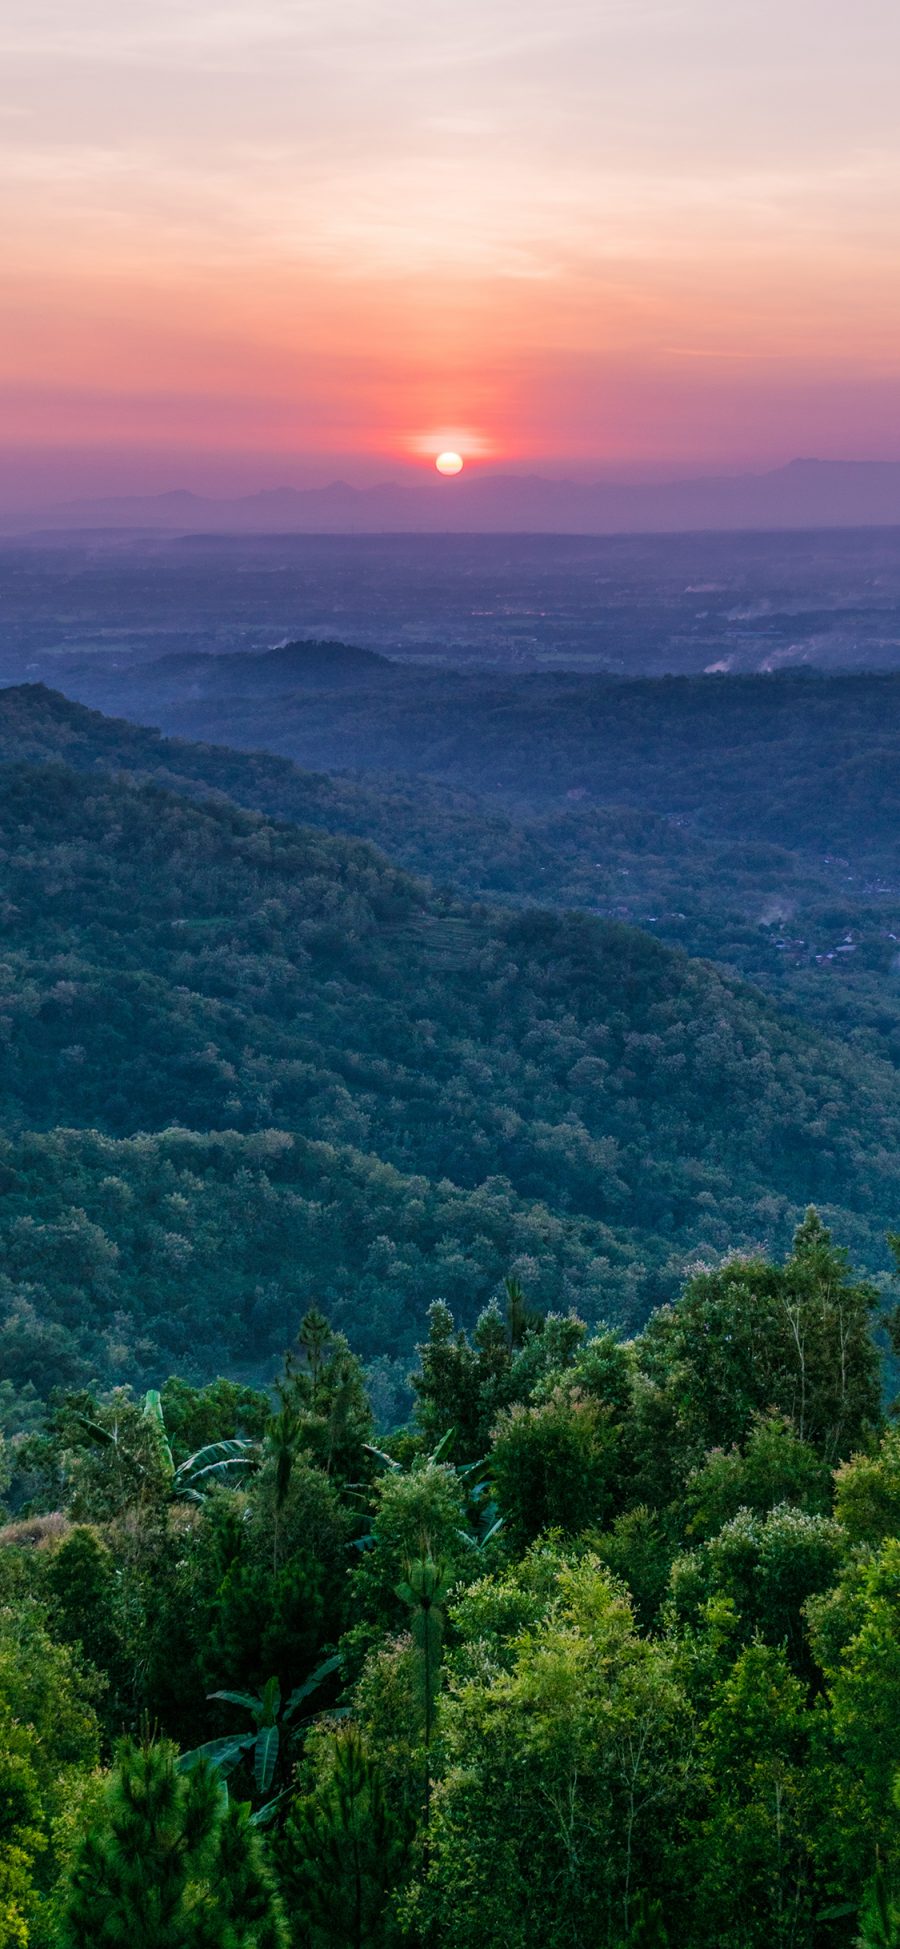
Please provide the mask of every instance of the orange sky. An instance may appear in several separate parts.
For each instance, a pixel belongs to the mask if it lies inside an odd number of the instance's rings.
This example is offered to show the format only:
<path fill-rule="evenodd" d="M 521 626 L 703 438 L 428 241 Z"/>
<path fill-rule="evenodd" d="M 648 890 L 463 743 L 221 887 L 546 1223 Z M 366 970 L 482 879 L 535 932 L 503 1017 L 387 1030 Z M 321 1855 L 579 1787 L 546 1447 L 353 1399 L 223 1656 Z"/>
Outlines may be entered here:
<path fill-rule="evenodd" d="M 0 385 L 8 500 L 19 493 L 142 485 L 250 486 L 344 475 L 362 480 L 427 465 L 440 446 L 459 447 L 471 464 L 585 474 L 666 472 L 777 463 L 799 453 L 900 458 L 900 149 L 895 102 L 900 16 L 889 0 L 556 0 L 390 0 L 162 0 L 139 14 L 109 0 L 7 0 L 0 31 L 3 260 Z"/>

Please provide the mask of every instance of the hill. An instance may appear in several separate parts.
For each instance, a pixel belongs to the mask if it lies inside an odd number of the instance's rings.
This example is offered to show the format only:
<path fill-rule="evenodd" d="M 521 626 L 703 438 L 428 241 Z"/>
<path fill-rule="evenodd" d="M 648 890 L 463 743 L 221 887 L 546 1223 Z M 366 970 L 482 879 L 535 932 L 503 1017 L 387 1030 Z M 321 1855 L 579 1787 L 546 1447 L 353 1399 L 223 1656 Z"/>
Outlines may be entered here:
<path fill-rule="evenodd" d="M 37 1312 L 78 1338 L 90 1310 L 74 1242 L 87 1226 L 94 1310 L 128 1365 L 152 1366 L 162 1342 L 156 1293 L 159 1255 L 176 1270 L 183 1357 L 214 1339 L 221 1359 L 265 1362 L 291 1332 L 296 1306 L 340 1239 L 329 1296 L 366 1350 L 408 1351 L 424 1296 L 457 1284 L 470 1315 L 494 1285 L 508 1251 L 537 1296 L 575 1296 L 589 1314 L 636 1321 L 673 1286 L 685 1260 L 741 1244 L 785 1240 L 805 1203 L 817 1201 L 866 1264 L 881 1262 L 882 1236 L 900 1206 L 900 1084 L 891 1069 L 782 1017 L 760 997 L 635 930 L 581 916 L 478 907 L 430 891 L 365 845 L 267 820 L 223 801 L 198 803 L 155 786 L 53 766 L 6 765 L 0 773 L 0 909 L 3 915 L 0 1118 L 15 1152 L 9 1165 L 8 1318 L 18 1320 L 31 1288 L 50 1287 Z M 232 1245 L 236 1200 L 206 1163 L 183 1189 L 172 1160 L 180 1132 L 235 1132 L 229 1166 L 245 1202 L 246 1256 Z M 252 1242 L 266 1198 L 272 1201 L 264 1280 L 276 1294 L 259 1335 L 239 1324 L 256 1261 Z M 254 1190 L 252 1147 L 269 1130 L 295 1163 Z M 60 1173 L 37 1161 L 28 1198 L 17 1204 L 18 1147 L 39 1143 L 65 1164 Z M 342 1182 L 356 1171 L 367 1187 L 343 1219 Z M 136 1149 L 116 1154 L 78 1133 L 89 1128 Z M 221 1287 L 222 1240 L 235 1261 L 231 1287 Z M 334 1171 L 330 1200 L 309 1187 Z M 299 1242 L 318 1226 L 316 1254 Z"/>
<path fill-rule="evenodd" d="M 462 532 L 600 534 L 875 526 L 900 523 L 900 465 L 891 462 L 798 460 L 763 473 L 678 479 L 660 483 L 594 482 L 474 471 L 449 484 L 424 476 L 413 483 L 389 481 L 361 488 L 340 480 L 312 489 L 277 488 L 230 499 L 203 497 L 181 489 L 155 495 L 89 499 L 23 511 L 5 520 L 7 528 L 88 529 L 122 528 L 235 534 L 286 531 L 318 533 Z"/>
<path fill-rule="evenodd" d="M 171 654 L 152 662 L 147 673 L 148 683 L 186 693 L 192 698 L 262 696 L 307 688 L 328 691 L 351 685 L 359 686 L 390 677 L 397 668 L 389 659 L 372 650 L 333 641 L 321 642 L 312 640 L 285 644 L 252 654 L 240 652 L 224 656 L 197 654 Z"/>
<path fill-rule="evenodd" d="M 273 753 L 318 770 L 425 777 L 458 790 L 474 792 L 518 813 L 590 800 L 691 820 L 708 836 L 749 836 L 820 852 L 863 847 L 870 859 L 893 849 L 900 808 L 900 673 L 819 675 L 808 672 L 772 675 L 620 679 L 582 672 L 505 675 L 386 663 L 392 680 L 335 685 L 329 690 L 270 690 L 266 656 L 186 659 L 204 666 L 205 696 L 194 698 L 178 674 L 181 658 L 168 658 L 117 673 L 94 668 L 66 681 L 71 694 L 87 705 L 156 724 L 169 735 Z"/>
<path fill-rule="evenodd" d="M 893 842 L 900 810 L 900 674 L 868 675 L 641 679 L 629 682 L 582 674 L 530 675 L 514 678 L 407 670 L 386 690 L 354 689 L 345 694 L 194 702 L 177 692 L 156 689 L 154 719 L 168 733 L 276 752 L 320 769 L 424 775 L 454 787 L 479 792 L 509 807 L 546 807 L 585 798 L 697 821 L 701 831 L 806 846 L 823 853 L 864 843 L 870 856 Z M 120 708 L 131 685 L 119 686 Z"/>
<path fill-rule="evenodd" d="M 665 680 L 619 685 L 588 680 L 424 679 L 406 669 L 379 692 L 284 698 L 267 705 L 264 731 L 328 760 L 350 755 L 364 765 L 441 758 L 445 777 L 378 770 L 327 776 L 265 751 L 240 751 L 178 739 L 100 716 L 37 685 L 0 690 L 0 761 L 62 758 L 78 768 L 122 770 L 186 793 L 216 792 L 270 815 L 371 840 L 399 864 L 480 900 L 574 907 L 633 924 L 760 985 L 808 1019 L 900 1064 L 900 861 L 897 856 L 900 680 L 888 677 Z M 193 715 L 242 737 L 256 706 L 246 700 L 225 710 L 209 702 Z M 425 751 L 406 731 L 429 716 L 433 743 Z"/>

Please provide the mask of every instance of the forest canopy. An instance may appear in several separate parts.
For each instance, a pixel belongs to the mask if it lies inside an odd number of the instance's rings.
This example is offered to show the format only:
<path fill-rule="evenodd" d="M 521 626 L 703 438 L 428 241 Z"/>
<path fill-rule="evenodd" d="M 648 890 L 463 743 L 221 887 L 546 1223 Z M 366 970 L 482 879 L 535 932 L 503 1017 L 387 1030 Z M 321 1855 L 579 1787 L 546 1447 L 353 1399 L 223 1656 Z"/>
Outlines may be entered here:
<path fill-rule="evenodd" d="M 199 1377 L 226 1360 L 249 1379 L 269 1375 L 296 1311 L 317 1295 L 366 1356 L 409 1354 L 428 1301 L 446 1295 L 469 1323 L 508 1270 L 541 1287 L 546 1302 L 634 1326 L 676 1288 L 685 1264 L 738 1248 L 785 1244 L 805 1204 L 815 1200 L 870 1271 L 885 1267 L 883 1238 L 900 1192 L 900 1084 L 890 1065 L 781 1015 L 755 992 L 633 929 L 575 914 L 473 905 L 413 878 L 365 844 L 151 784 L 49 764 L 0 767 L 0 1094 L 3 1270 L 0 1319 L 16 1384 L 39 1386 L 45 1362 L 57 1378 L 141 1380 L 165 1357 Z"/>
<path fill-rule="evenodd" d="M 568 1312 L 543 1312 L 513 1279 L 467 1335 L 437 1303 L 414 1372 L 413 1421 L 378 1440 L 357 1357 L 316 1307 L 306 1311 L 272 1396 L 224 1379 L 199 1387 L 175 1378 L 143 1396 L 59 1390 L 43 1425 L 5 1454 L 11 1516 L 0 1537 L 0 1940 L 12 1946 L 241 1944 L 243 1949 L 421 1949 L 446 1939 L 477 1949 L 647 1949 L 884 1949 L 900 1923 L 900 1720 L 897 1709 L 900 1446 L 883 1410 L 874 1290 L 858 1277 L 810 1210 L 784 1263 L 737 1257 L 694 1278 L 630 1340 Z"/>

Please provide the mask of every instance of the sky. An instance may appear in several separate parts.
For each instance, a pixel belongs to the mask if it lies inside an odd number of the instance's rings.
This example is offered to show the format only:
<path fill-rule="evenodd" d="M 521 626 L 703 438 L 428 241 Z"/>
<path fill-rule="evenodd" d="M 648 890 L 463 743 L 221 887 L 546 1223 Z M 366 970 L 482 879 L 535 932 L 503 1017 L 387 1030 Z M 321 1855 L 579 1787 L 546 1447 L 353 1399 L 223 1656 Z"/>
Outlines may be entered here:
<path fill-rule="evenodd" d="M 892 0 L 157 0 L 4 0 L 0 23 L 0 406 L 3 501 L 174 487 L 229 493 L 285 482 L 403 479 L 453 447 L 475 468 L 589 478 L 653 478 L 777 465 L 795 456 L 900 458 L 900 7 Z"/>

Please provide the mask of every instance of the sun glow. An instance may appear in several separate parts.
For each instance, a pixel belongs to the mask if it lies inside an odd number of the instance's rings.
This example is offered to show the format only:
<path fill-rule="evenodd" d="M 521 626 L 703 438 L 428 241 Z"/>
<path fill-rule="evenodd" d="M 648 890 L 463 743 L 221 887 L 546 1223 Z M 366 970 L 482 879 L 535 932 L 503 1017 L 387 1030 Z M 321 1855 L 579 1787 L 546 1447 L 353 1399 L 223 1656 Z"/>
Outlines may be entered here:
<path fill-rule="evenodd" d="M 464 463 L 462 456 L 458 452 L 448 450 L 440 453 L 435 460 L 435 466 L 438 472 L 446 476 L 458 475 L 462 470 Z"/>

